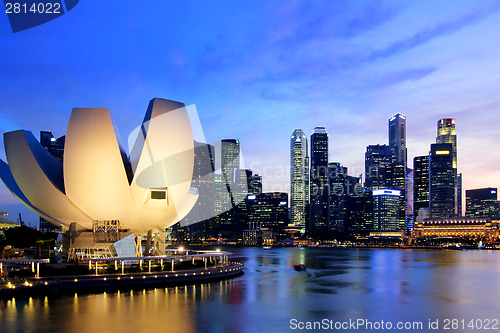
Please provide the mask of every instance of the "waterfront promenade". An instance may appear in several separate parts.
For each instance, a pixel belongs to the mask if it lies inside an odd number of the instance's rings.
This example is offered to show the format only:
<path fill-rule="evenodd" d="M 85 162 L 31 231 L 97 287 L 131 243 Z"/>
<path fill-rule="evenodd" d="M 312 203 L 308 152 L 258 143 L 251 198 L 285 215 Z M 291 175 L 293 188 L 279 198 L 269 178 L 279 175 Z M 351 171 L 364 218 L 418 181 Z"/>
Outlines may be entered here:
<path fill-rule="evenodd" d="M 90 274 L 49 276 L 41 277 L 37 269 L 34 277 L 14 278 L 6 278 L 0 284 L 0 298 L 23 297 L 29 297 L 37 295 L 44 295 L 69 292 L 94 292 L 153 287 L 163 287 L 202 283 L 222 280 L 242 274 L 244 265 L 238 262 L 229 262 L 226 252 L 199 253 L 189 256 L 187 261 L 194 263 L 196 259 L 205 262 L 202 268 L 174 269 L 174 262 L 182 262 L 182 257 L 169 257 L 165 256 L 151 257 L 103 258 L 87 259 Z M 116 272 L 109 272 L 106 268 L 101 266 L 107 263 L 114 263 Z M 131 262 L 140 264 L 135 267 L 141 267 L 136 271 L 131 270 Z M 210 259 L 214 259 L 214 265 L 207 264 Z M 161 262 L 161 266 L 152 266 L 152 262 L 157 264 Z M 3 265 L 7 264 L 8 260 L 3 260 Z M 217 255 L 220 259 L 216 260 Z M 14 262 L 23 261 L 22 259 Z"/>

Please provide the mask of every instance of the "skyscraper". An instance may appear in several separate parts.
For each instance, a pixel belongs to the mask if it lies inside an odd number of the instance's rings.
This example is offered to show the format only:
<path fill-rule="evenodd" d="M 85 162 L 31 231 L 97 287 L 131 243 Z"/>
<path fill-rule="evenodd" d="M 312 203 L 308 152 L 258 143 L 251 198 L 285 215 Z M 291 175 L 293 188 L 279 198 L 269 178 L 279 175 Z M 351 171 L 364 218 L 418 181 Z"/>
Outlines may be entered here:
<path fill-rule="evenodd" d="M 347 182 L 347 167 L 342 166 L 339 162 L 332 162 L 328 164 L 329 192 L 329 230 L 344 232 L 345 216 L 345 206 L 347 195 L 348 195 L 346 185 L 350 185 Z"/>
<path fill-rule="evenodd" d="M 402 229 L 400 223 L 400 199 L 401 191 L 388 189 L 373 190 L 373 212 L 374 216 L 373 221 L 373 231 L 401 231 Z"/>
<path fill-rule="evenodd" d="M 458 173 L 457 176 L 457 188 L 456 192 L 457 198 L 457 216 L 463 216 L 462 208 L 463 206 L 463 189 L 462 185 L 463 179 L 462 173 Z"/>
<path fill-rule="evenodd" d="M 215 149 L 213 145 L 194 141 L 194 162 L 192 186 L 197 189 L 199 195 L 196 203 L 186 217 L 183 218 L 182 224 L 189 224 L 189 234 L 192 239 L 199 239 L 215 237 L 214 231 L 215 225 L 214 226 L 215 189 L 214 185 L 215 175 Z M 202 220 L 203 222 L 195 223 Z"/>
<path fill-rule="evenodd" d="M 232 184 L 236 183 L 236 179 L 237 171 L 240 167 L 240 156 L 239 158 L 240 151 L 240 147 L 239 140 L 235 139 L 221 139 L 221 168 L 223 180 L 228 184 Z"/>
<path fill-rule="evenodd" d="M 413 194 L 414 186 L 413 181 L 414 183 L 414 173 L 413 169 L 407 168 L 406 183 L 406 228 L 405 230 L 407 235 L 410 235 L 413 229 L 414 225 L 414 205 L 413 207 L 414 201 Z"/>
<path fill-rule="evenodd" d="M 347 197 L 346 204 L 346 210 L 344 230 L 352 236 L 365 237 L 369 235 L 370 231 L 373 231 L 374 205 L 371 191 L 365 191 L 367 192 L 355 193 Z"/>
<path fill-rule="evenodd" d="M 393 156 L 391 148 L 386 145 L 368 145 L 365 155 L 365 186 L 367 190 L 373 190 L 381 188 L 387 188 L 390 182 L 389 179 L 391 177 L 390 172 Z"/>
<path fill-rule="evenodd" d="M 419 219 L 419 212 L 421 208 L 429 209 L 429 156 L 418 156 L 414 158 L 413 167 L 414 178 L 413 187 L 413 195 L 414 221 L 418 221 L 416 220 Z"/>
<path fill-rule="evenodd" d="M 346 216 L 347 208 L 346 204 L 349 196 L 361 194 L 362 188 L 360 183 L 361 177 L 357 177 L 349 176 L 347 167 L 343 166 L 337 162 L 329 162 L 328 167 L 329 193 L 329 221 L 328 230 L 338 232 L 348 232 L 348 226 L 346 222 Z"/>
<path fill-rule="evenodd" d="M 290 147 L 290 175 L 291 179 L 290 188 L 291 193 L 290 202 L 290 222 L 295 228 L 300 228 L 301 233 L 305 233 L 306 221 L 306 207 L 309 202 L 309 162 L 307 138 L 301 129 L 296 129 L 291 136 Z"/>
<path fill-rule="evenodd" d="M 457 140 L 455 130 L 455 118 L 441 118 L 437 123 L 437 134 L 436 143 L 450 143 L 452 146 L 453 168 L 457 170 Z"/>
<path fill-rule="evenodd" d="M 60 162 L 63 162 L 64 152 L 65 136 L 61 136 L 57 140 L 50 131 L 40 131 L 40 144 L 54 157 Z M 47 232 L 62 231 L 61 227 L 53 224 L 44 218 L 39 216 L 39 228 L 43 233 Z"/>
<path fill-rule="evenodd" d="M 398 113 L 389 119 L 389 145 L 393 153 L 395 159 L 395 163 L 402 163 L 406 166 L 406 117 L 399 113 Z"/>
<path fill-rule="evenodd" d="M 400 200 L 399 216 L 401 229 L 410 229 L 408 225 L 409 219 L 407 215 L 407 181 L 406 183 L 408 169 L 407 168 L 406 128 L 406 116 L 400 113 L 397 113 L 389 119 L 389 147 L 391 148 L 393 155 L 392 183 L 390 188 L 399 190 L 401 191 Z"/>
<path fill-rule="evenodd" d="M 328 176 L 328 134 L 325 127 L 315 127 L 311 137 L 311 169 L 310 180 L 311 184 L 310 191 L 310 231 L 314 234 L 319 234 L 328 231 L 328 199 L 329 195 Z"/>
<path fill-rule="evenodd" d="M 214 209 L 216 216 L 214 220 L 214 228 L 218 238 L 223 238 L 232 239 L 238 237 L 238 233 L 242 225 L 247 223 L 239 220 L 239 216 L 241 212 L 237 209 L 237 205 L 243 200 L 246 195 L 244 190 L 246 187 L 246 170 L 240 170 L 240 143 L 238 139 L 221 139 L 221 175 L 215 175 L 214 182 L 215 194 L 214 205 Z"/>
<path fill-rule="evenodd" d="M 429 160 L 429 170 L 430 184 L 429 188 L 430 192 L 429 198 L 430 202 L 430 212 L 431 218 L 442 218 L 455 216 L 455 210 L 456 204 L 455 195 L 456 181 L 455 170 L 453 167 L 453 149 L 451 143 L 444 143 L 440 144 L 431 144 L 431 150 Z"/>
<path fill-rule="evenodd" d="M 371 191 L 392 189 L 397 191 L 398 195 L 394 195 L 389 199 L 373 197 L 374 213 L 377 211 L 391 219 L 395 218 L 398 220 L 389 223 L 393 231 L 405 229 L 406 217 L 405 211 L 406 203 L 406 196 L 405 192 L 406 182 L 406 172 L 405 163 L 396 163 L 395 160 L 394 150 L 388 145 L 369 145 L 365 154 L 365 185 L 366 189 Z M 376 223 L 377 215 L 374 215 L 374 230 L 381 231 L 389 231 L 388 227 L 379 227 L 388 224 L 388 221 Z M 397 215 L 391 214 L 387 215 L 384 211 L 393 211 L 393 203 L 395 199 L 399 200 Z M 400 226 L 397 228 L 393 228 L 394 223 Z M 387 207 L 382 207 L 385 205 L 390 205 Z"/>
<path fill-rule="evenodd" d="M 452 165 L 454 172 L 454 216 L 461 216 L 461 202 L 462 198 L 461 191 L 461 183 L 459 187 L 459 182 L 457 168 L 457 139 L 455 129 L 455 125 L 456 121 L 455 118 L 443 118 L 437 121 L 437 132 L 436 143 L 448 143 L 452 145 Z"/>

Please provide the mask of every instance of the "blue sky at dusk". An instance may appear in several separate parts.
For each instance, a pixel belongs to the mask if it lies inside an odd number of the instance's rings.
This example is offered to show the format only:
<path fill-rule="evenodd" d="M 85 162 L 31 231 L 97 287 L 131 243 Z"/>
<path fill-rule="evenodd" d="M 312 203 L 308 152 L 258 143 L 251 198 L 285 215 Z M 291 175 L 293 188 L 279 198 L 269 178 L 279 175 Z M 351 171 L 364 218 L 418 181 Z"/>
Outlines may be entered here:
<path fill-rule="evenodd" d="M 399 111 L 407 116 L 408 161 L 411 168 L 413 157 L 427 154 L 431 143 L 435 143 L 437 119 L 453 116 L 457 120 L 458 168 L 464 178 L 464 189 L 492 186 L 500 187 L 500 155 L 498 151 L 500 118 L 500 1 L 119 1 L 81 1 L 73 10 L 51 22 L 22 32 L 12 33 L 6 15 L 0 14 L 0 128 L 2 132 L 20 129 L 31 130 L 37 138 L 40 130 L 51 130 L 56 137 L 64 135 L 72 107 L 107 107 L 125 143 L 128 134 L 141 123 L 150 98 L 159 97 L 196 105 L 207 140 L 216 142 L 222 138 L 240 138 L 245 165 L 264 175 L 264 191 L 287 191 L 289 186 L 289 140 L 294 128 L 302 128 L 308 136 L 315 126 L 325 126 L 330 135 L 330 161 L 337 161 L 349 167 L 350 175 L 360 175 L 364 168 L 364 155 L 367 144 L 387 144 L 387 119 Z M 37 220 L 34 214 L 29 214 L 1 183 L 0 192 L 0 209 L 12 213 L 11 219 L 20 211 L 31 221 Z M 0 158 L 6 158 L 2 148 Z"/>

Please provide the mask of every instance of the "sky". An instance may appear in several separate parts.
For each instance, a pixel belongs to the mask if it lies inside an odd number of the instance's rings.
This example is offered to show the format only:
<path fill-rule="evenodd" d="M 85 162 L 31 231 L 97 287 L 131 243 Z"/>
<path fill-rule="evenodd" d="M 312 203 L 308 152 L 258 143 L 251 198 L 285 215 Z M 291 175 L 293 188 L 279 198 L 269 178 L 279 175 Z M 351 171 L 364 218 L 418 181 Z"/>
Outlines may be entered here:
<path fill-rule="evenodd" d="M 500 186 L 498 143 L 500 139 L 500 1 L 332 1 L 309 0 L 267 1 L 135 1 L 91 0 L 79 2 L 71 11 L 52 21 L 34 28 L 16 33 L 11 32 L 6 13 L 0 15 L 0 131 L 5 132 L 20 129 L 31 130 L 37 138 L 40 130 L 51 130 L 56 137 L 64 135 L 72 107 L 109 107 L 113 122 L 124 142 L 132 130 L 141 123 L 150 99 L 158 97 L 195 105 L 207 140 L 218 141 L 223 138 L 239 138 L 246 167 L 263 175 L 264 191 L 287 191 L 289 187 L 289 155 L 290 137 L 295 128 L 301 128 L 309 137 L 315 126 L 325 126 L 329 134 L 329 159 L 347 166 L 351 175 L 363 174 L 366 145 L 388 143 L 388 119 L 398 112 L 407 116 L 408 163 L 411 168 L 413 157 L 428 154 L 430 144 L 435 142 L 437 121 L 444 117 L 456 118 L 458 169 L 463 175 L 464 189 Z M 22 206 L 2 183 L 0 189 L 0 210 L 12 213 L 7 217 L 15 220 L 20 211 L 26 221 L 38 221 L 37 217 Z M 0 158 L 5 160 L 5 153 L 0 148 Z"/>

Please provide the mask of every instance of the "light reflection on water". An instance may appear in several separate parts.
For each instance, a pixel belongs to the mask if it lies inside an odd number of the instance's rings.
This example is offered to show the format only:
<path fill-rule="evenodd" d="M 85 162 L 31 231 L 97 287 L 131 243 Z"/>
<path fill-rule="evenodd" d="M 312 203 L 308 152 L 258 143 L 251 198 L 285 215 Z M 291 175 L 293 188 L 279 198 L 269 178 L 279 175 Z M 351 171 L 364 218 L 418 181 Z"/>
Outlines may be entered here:
<path fill-rule="evenodd" d="M 85 295 L 80 294 L 0 301 L 0 332 L 152 332 L 235 332 L 288 331 L 290 319 L 295 318 L 301 321 L 319 321 L 325 318 L 340 321 L 362 318 L 375 321 L 420 321 L 427 323 L 429 319 L 457 318 L 461 319 L 500 318 L 500 252 L 476 251 L 422 251 L 383 249 L 364 250 L 344 249 L 281 248 L 266 251 L 258 248 L 233 248 L 234 257 L 245 263 L 245 274 L 238 278 L 209 284 Z M 307 267 L 306 271 L 298 272 L 293 269 L 293 263 L 304 263 Z"/>

